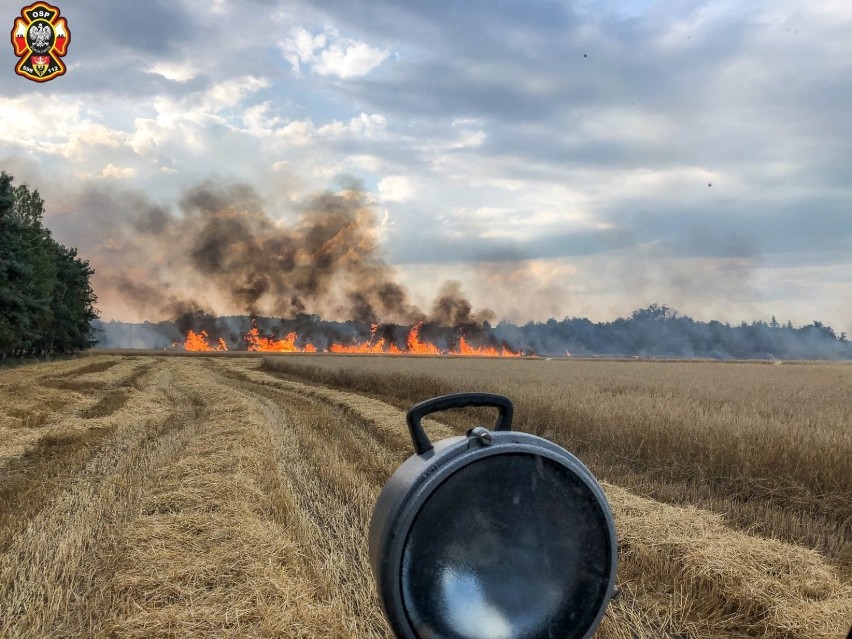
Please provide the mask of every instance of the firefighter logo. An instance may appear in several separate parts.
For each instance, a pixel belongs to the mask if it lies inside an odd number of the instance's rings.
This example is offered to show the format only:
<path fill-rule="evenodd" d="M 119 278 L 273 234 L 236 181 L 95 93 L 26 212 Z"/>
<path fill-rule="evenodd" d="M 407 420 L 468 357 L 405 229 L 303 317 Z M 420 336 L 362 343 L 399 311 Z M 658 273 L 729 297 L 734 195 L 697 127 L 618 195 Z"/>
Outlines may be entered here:
<path fill-rule="evenodd" d="M 11 33 L 11 38 L 15 53 L 20 59 L 15 69 L 17 74 L 37 82 L 45 82 L 66 73 L 66 67 L 61 59 L 67 52 L 70 41 L 70 32 L 65 18 L 61 18 L 59 9 L 43 2 L 37 2 L 21 9 L 21 17 L 16 19 Z"/>

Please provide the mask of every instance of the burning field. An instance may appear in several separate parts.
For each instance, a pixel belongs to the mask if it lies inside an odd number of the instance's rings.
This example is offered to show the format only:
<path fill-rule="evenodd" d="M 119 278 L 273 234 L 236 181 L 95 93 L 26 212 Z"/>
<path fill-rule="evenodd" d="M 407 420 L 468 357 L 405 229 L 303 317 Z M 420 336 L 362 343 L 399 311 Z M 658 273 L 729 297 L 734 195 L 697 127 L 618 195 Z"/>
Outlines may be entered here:
<path fill-rule="evenodd" d="M 268 212 L 260 195 L 248 184 L 223 184 L 207 181 L 185 191 L 175 211 L 133 199 L 124 226 L 116 222 L 102 256 L 94 257 L 95 277 L 101 303 L 135 312 L 146 319 L 165 318 L 177 321 L 185 338 L 204 329 L 213 340 L 212 348 L 220 347 L 218 331 L 212 313 L 292 318 L 302 315 L 378 327 L 382 348 L 391 351 L 393 336 L 384 334 L 388 329 L 423 325 L 449 327 L 457 334 L 455 345 L 437 345 L 438 349 L 459 348 L 458 335 L 464 332 L 468 345 L 500 349 L 482 328 L 496 316 L 489 308 L 475 309 L 457 281 L 435 282 L 431 301 L 421 309 L 400 281 L 395 268 L 384 261 L 380 241 L 386 231 L 368 196 L 357 183 L 343 182 L 338 189 L 309 196 L 292 213 Z M 355 335 L 338 336 L 349 340 L 338 345 L 349 347 Z M 405 337 L 394 345 L 406 351 Z M 230 343 L 228 348 L 244 349 L 242 344 Z M 313 344 L 328 351 L 329 344 Z M 244 331 L 231 342 L 247 337 Z"/>
<path fill-rule="evenodd" d="M 512 351 L 506 346 L 472 346 L 463 335 L 459 338 L 456 346 L 441 348 L 433 342 L 421 338 L 420 332 L 423 325 L 422 321 L 409 329 L 401 346 L 392 338 L 377 336 L 378 324 L 372 324 L 370 338 L 364 341 L 352 340 L 347 343 L 333 341 L 327 344 L 325 351 L 331 353 L 397 355 L 443 355 L 489 357 L 522 357 L 521 353 Z M 296 332 L 289 333 L 281 339 L 261 336 L 256 323 L 243 337 L 247 351 L 258 352 L 299 353 L 315 353 L 319 351 L 312 342 L 301 339 Z M 227 342 L 221 336 L 213 343 L 206 330 L 202 330 L 198 333 L 190 329 L 182 346 L 184 351 L 195 352 L 231 351 Z M 176 348 L 181 345 L 175 342 L 172 347 Z"/>
<path fill-rule="evenodd" d="M 135 310 L 147 318 L 158 316 L 170 321 L 181 337 L 172 339 L 172 349 L 190 351 L 320 352 L 401 355 L 444 355 L 494 357 L 516 357 L 532 354 L 495 337 L 489 323 L 497 316 L 488 308 L 475 309 L 457 281 L 437 282 L 434 297 L 424 309 L 415 304 L 393 268 L 382 260 L 379 238 L 383 230 L 366 194 L 355 184 L 343 184 L 338 192 L 323 192 L 307 199 L 297 213 L 297 219 L 277 219 L 266 212 L 259 197 L 249 185 L 203 183 L 185 192 L 176 214 L 162 208 L 139 203 L 130 228 L 117 229 L 109 244 L 109 259 L 95 263 L 101 299 Z"/>
<path fill-rule="evenodd" d="M 517 402 L 516 427 L 550 437 L 579 455 L 603 481 L 616 516 L 620 546 L 619 581 L 624 595 L 612 604 L 597 637 L 614 638 L 757 636 L 778 639 L 831 639 L 844 636 L 852 615 L 852 541 L 849 528 L 852 491 L 849 388 L 852 370 L 848 365 L 809 364 L 791 365 L 618 362 L 520 359 L 307 356 L 282 358 L 246 354 L 139 353 L 96 356 L 0 371 L 0 637 L 388 637 L 366 558 L 367 526 L 375 498 L 394 468 L 411 453 L 403 412 L 414 401 L 450 390 L 487 390 L 505 393 Z M 458 433 L 477 417 L 462 412 L 426 426 L 434 439 Z"/>

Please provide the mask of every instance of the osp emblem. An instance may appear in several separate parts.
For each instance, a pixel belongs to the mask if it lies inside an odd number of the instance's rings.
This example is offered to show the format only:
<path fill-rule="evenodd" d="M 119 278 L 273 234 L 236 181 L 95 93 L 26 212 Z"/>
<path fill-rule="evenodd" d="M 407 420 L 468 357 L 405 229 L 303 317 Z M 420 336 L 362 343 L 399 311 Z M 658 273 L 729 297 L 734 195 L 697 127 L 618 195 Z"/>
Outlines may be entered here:
<path fill-rule="evenodd" d="M 11 34 L 11 38 L 15 53 L 20 59 L 15 69 L 17 74 L 37 82 L 45 82 L 66 73 L 66 67 L 61 59 L 67 52 L 70 41 L 70 32 L 65 18 L 61 18 L 59 9 L 43 2 L 37 2 L 21 9 L 21 17 L 16 18 Z"/>

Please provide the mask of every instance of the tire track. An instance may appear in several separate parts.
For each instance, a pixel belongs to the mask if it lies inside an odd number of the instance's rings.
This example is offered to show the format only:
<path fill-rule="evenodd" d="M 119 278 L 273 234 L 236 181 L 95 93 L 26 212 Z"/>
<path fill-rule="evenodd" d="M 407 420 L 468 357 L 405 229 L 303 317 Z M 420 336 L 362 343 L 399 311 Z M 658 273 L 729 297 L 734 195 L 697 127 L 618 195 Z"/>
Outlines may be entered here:
<path fill-rule="evenodd" d="M 351 635 L 338 631 L 326 605 L 316 597 L 316 586 L 303 573 L 299 547 L 293 542 L 287 522 L 287 502 L 275 465 L 271 436 L 273 415 L 254 396 L 237 389 L 202 360 L 177 357 L 176 381 L 185 393 L 205 399 L 194 421 L 194 436 L 183 449 L 151 474 L 149 485 L 141 498 L 139 515 L 119 532 L 115 547 L 121 558 L 110 581 L 113 605 L 99 622 L 95 635 L 126 638 L 181 637 L 342 637 Z"/>
<path fill-rule="evenodd" d="M 109 594 L 104 588 L 104 576 L 110 573 L 113 556 L 111 549 L 116 528 L 135 515 L 149 469 L 161 463 L 181 447 L 191 433 L 186 430 L 197 408 L 191 400 L 163 383 L 163 371 L 144 370 L 136 377 L 141 389 L 134 390 L 126 403 L 100 424 L 105 435 L 92 456 L 78 470 L 68 469 L 49 488 L 56 489 L 47 494 L 31 519 L 13 522 L 13 527 L 25 526 L 25 531 L 12 537 L 0 559 L 0 637 L 29 637 L 90 636 L 81 628 L 89 628 L 103 606 L 108 604 Z M 153 365 L 152 361 L 142 364 L 148 370 Z"/>
<path fill-rule="evenodd" d="M 373 503 L 387 476 L 388 463 L 400 457 L 385 445 L 371 426 L 352 412 L 324 401 L 322 397 L 294 390 L 261 385 L 220 364 L 218 372 L 226 377 L 230 386 L 251 399 L 263 412 L 273 444 L 273 456 L 282 490 L 279 494 L 280 508 L 289 536 L 299 547 L 300 570 L 315 589 L 314 598 L 326 611 L 326 628 L 317 636 L 381 638 L 390 637 L 373 584 L 367 557 L 367 530 Z"/>
<path fill-rule="evenodd" d="M 852 587 L 843 584 L 816 551 L 735 531 L 726 526 L 721 516 L 698 508 L 673 506 L 637 496 L 618 486 L 603 484 L 614 512 L 621 541 L 619 574 L 626 596 L 611 606 L 597 637 L 714 637 L 722 633 L 746 631 L 762 636 L 809 639 L 832 639 L 846 631 L 844 624 L 852 615 Z M 296 396 L 312 397 L 342 408 L 352 422 L 353 415 L 375 431 L 407 439 L 403 411 L 356 394 L 281 379 L 247 365 L 238 373 L 246 380 Z M 299 435 L 320 449 L 323 445 L 310 430 Z M 433 424 L 426 428 L 436 438 L 446 436 L 447 427 L 438 428 Z M 327 439 L 344 441 L 339 428 Z M 397 462 L 387 467 L 386 475 L 396 467 Z M 324 472 L 320 466 L 314 466 L 316 473 Z M 310 449 L 302 452 L 310 458 Z"/>

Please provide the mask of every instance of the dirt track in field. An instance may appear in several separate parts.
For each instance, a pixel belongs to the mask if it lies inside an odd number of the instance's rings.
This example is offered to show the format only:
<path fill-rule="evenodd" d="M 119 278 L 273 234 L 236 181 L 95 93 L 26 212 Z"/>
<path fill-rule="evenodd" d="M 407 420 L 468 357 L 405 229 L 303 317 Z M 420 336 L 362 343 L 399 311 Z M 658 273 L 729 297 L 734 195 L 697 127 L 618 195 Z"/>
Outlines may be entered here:
<path fill-rule="evenodd" d="M 259 369 L 259 359 L 240 358 L 95 356 L 70 362 L 32 366 L 0 373 L 0 637 L 388 637 L 366 560 L 367 523 L 377 494 L 393 469 L 411 453 L 402 410 L 360 395 L 285 379 Z M 615 486 L 605 486 L 616 515 L 623 556 L 619 569 L 625 596 L 611 606 L 599 637 L 673 637 L 760 636 L 810 639 L 840 637 L 852 615 L 852 592 L 813 551 L 732 531 L 715 515 L 693 508 L 679 508 L 637 497 Z M 451 434 L 450 428 L 435 422 L 426 425 L 434 439 Z"/>

